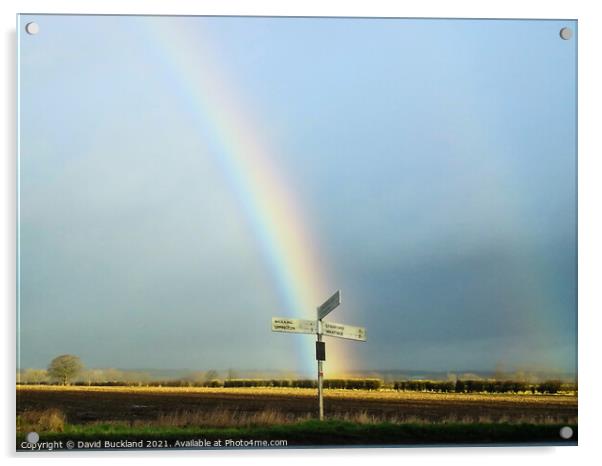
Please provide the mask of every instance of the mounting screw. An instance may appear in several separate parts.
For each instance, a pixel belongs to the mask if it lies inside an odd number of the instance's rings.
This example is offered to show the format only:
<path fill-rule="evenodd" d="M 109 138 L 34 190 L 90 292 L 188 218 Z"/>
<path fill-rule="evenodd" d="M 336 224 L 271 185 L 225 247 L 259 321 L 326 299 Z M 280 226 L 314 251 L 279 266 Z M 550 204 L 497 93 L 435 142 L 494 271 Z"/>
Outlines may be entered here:
<path fill-rule="evenodd" d="M 564 40 L 570 40 L 573 34 L 572 30 L 571 29 L 567 27 L 563 27 L 560 31 L 559 33 L 560 37 Z"/>
<path fill-rule="evenodd" d="M 33 35 L 37 34 L 39 31 L 39 27 L 38 23 L 34 22 L 30 22 L 26 24 L 25 29 L 25 30 L 28 34 Z"/>
<path fill-rule="evenodd" d="M 561 428 L 559 433 L 561 438 L 565 439 L 569 439 L 573 436 L 573 432 L 572 428 L 568 426 L 565 426 Z"/>

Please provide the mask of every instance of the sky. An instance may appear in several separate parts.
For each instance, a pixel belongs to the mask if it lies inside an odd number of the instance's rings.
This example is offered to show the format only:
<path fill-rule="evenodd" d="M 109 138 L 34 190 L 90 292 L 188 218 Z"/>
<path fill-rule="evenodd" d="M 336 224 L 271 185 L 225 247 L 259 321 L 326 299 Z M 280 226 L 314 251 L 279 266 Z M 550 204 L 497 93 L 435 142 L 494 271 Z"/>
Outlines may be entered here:
<path fill-rule="evenodd" d="M 453 371 L 506 369 L 576 371 L 577 269 L 576 194 L 576 21 L 305 18 L 54 16 L 19 17 L 19 367 L 45 367 L 57 354 L 78 354 L 87 367 L 287 370 L 310 375 L 315 365 L 313 336 L 271 333 L 271 316 L 315 319 L 315 307 L 339 288 L 344 301 L 326 320 L 367 327 L 367 343 L 327 338 L 327 371 L 403 369 Z M 26 34 L 23 27 L 32 20 L 40 24 L 37 35 Z M 571 40 L 561 40 L 558 30 L 568 26 L 575 32 Z"/>

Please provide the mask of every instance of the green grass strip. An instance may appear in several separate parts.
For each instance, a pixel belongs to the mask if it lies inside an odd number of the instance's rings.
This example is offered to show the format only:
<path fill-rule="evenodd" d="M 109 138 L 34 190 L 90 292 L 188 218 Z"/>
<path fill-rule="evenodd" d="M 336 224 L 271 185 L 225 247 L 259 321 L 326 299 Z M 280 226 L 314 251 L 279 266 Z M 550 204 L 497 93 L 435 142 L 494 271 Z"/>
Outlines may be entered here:
<path fill-rule="evenodd" d="M 288 440 L 288 446 L 398 445 L 523 443 L 533 444 L 538 443 L 575 444 L 577 439 L 577 425 L 572 425 L 574 436 L 569 440 L 563 440 L 558 433 L 563 425 L 538 424 L 480 423 L 471 424 L 461 423 L 429 424 L 359 424 L 342 421 L 323 421 L 311 420 L 299 423 L 268 426 L 224 428 L 182 427 L 130 427 L 126 425 L 107 424 L 87 425 L 66 425 L 64 432 L 40 433 L 40 441 L 61 441 L 128 440 L 132 441 L 147 440 L 168 440 L 166 441 L 201 439 L 212 441 L 221 439 L 252 440 Z M 17 435 L 17 449 L 24 439 L 24 435 Z"/>

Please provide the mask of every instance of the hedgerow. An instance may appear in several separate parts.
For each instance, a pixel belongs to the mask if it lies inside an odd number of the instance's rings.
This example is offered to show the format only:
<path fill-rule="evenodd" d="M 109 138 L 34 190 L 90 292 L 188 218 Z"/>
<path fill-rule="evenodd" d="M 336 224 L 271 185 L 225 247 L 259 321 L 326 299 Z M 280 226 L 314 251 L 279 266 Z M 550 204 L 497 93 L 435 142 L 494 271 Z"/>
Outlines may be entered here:
<path fill-rule="evenodd" d="M 552 380 L 539 383 L 531 383 L 519 381 L 477 380 L 459 380 L 454 381 L 446 381 L 413 380 L 395 381 L 393 384 L 393 389 L 403 391 L 414 391 L 448 393 L 450 392 L 461 393 L 527 393 L 525 392 L 548 394 L 555 394 L 561 391 L 576 391 L 576 384 L 569 384 L 556 380 Z"/>

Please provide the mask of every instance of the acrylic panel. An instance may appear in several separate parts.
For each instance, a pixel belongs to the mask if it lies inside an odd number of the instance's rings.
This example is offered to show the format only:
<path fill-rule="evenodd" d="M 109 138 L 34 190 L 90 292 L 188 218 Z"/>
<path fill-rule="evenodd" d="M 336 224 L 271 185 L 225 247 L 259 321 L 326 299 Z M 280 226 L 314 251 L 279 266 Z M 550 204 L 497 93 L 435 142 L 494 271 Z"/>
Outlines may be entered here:
<path fill-rule="evenodd" d="M 17 450 L 191 449 L 449 445 L 574 445 L 577 441 L 577 80 L 577 20 L 43 15 L 18 16 L 18 175 Z"/>

